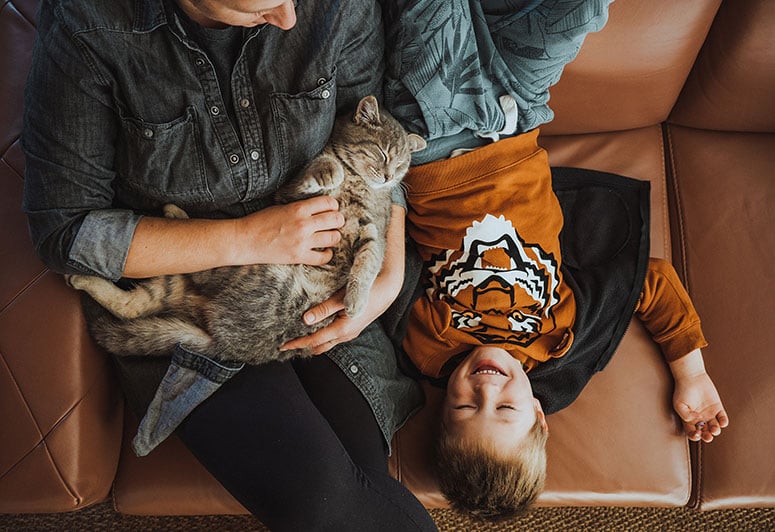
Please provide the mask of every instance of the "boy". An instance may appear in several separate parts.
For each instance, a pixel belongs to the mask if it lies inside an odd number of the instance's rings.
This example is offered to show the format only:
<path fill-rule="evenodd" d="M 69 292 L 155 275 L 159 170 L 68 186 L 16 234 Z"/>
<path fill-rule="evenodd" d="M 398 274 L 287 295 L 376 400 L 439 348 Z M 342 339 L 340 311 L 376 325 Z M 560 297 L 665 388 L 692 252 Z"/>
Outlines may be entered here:
<path fill-rule="evenodd" d="M 567 405 L 579 392 L 590 376 L 606 364 L 634 311 L 663 350 L 676 383 L 673 404 L 691 441 L 710 441 L 729 423 L 713 382 L 705 372 L 700 349 L 706 345 L 697 313 L 670 263 L 651 258 L 642 278 L 633 273 L 627 282 L 607 285 L 611 300 L 626 301 L 608 313 L 598 307 L 610 307 L 608 301 L 589 303 L 589 272 L 598 277 L 606 277 L 622 253 L 588 251 L 599 244 L 597 236 L 584 237 L 588 245 L 581 251 L 571 249 L 572 266 L 564 266 L 560 251 L 563 212 L 553 188 L 546 152 L 537 145 L 538 129 L 478 149 L 461 156 L 414 167 L 407 178 L 409 231 L 425 264 L 421 294 L 410 311 L 403 348 L 419 371 L 430 378 L 449 378 L 442 414 L 439 454 L 441 487 L 454 506 L 487 516 L 510 513 L 533 502 L 543 485 L 547 428 L 542 401 L 534 396 L 529 376 L 543 364 L 549 367 L 570 356 L 564 375 L 572 374 L 563 398 L 543 397 L 551 413 Z M 600 336 L 612 340 L 601 352 L 584 346 L 588 330 L 605 331 Z M 597 228 L 610 240 L 605 214 L 595 213 Z M 580 185 L 585 202 L 592 200 L 587 182 L 571 175 Z M 624 240 L 641 241 L 643 223 Z M 603 174 L 612 188 L 619 180 L 630 186 L 630 180 Z M 629 309 L 625 309 L 632 286 L 641 286 Z M 583 223 L 577 212 L 589 208 L 576 206 L 572 223 Z M 624 249 L 621 239 L 613 239 L 611 248 Z M 617 204 L 605 201 L 606 210 L 617 212 Z M 561 371 L 546 378 L 562 379 Z"/>
<path fill-rule="evenodd" d="M 567 169 L 550 170 L 545 152 L 537 146 L 538 126 L 552 120 L 548 88 L 557 82 L 565 65 L 575 58 L 586 35 L 605 26 L 610 0 L 541 1 L 537 0 L 394 0 L 384 3 L 387 46 L 385 106 L 409 130 L 426 138 L 429 147 L 413 155 L 413 167 L 405 179 L 408 199 L 408 230 L 424 263 L 415 294 L 403 293 L 393 309 L 412 308 L 399 322 L 385 325 L 423 375 L 446 382 L 438 454 L 440 487 L 454 507 L 488 517 L 507 516 L 527 507 L 542 489 L 545 475 L 546 414 L 566 407 L 595 373 L 605 367 L 634 313 L 638 315 L 663 350 L 676 382 L 673 403 L 691 440 L 711 441 L 729 422 L 717 392 L 704 369 L 700 348 L 706 346 L 698 318 L 670 263 L 648 257 L 648 184 L 604 173 Z M 407 277 L 414 271 L 408 262 Z"/>

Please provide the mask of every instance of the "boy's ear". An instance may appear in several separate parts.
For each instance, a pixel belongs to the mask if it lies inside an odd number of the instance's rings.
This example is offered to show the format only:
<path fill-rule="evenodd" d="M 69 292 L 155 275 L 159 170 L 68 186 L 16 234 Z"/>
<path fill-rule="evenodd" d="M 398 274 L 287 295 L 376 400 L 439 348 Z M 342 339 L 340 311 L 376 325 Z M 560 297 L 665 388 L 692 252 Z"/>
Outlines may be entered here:
<path fill-rule="evenodd" d="M 548 433 L 548 425 L 546 421 L 546 417 L 541 405 L 540 401 L 536 398 L 534 398 L 534 406 L 537 418 L 538 418 L 545 432 Z"/>
<path fill-rule="evenodd" d="M 410 152 L 416 152 L 425 149 L 427 145 L 426 141 L 418 135 L 413 133 L 408 135 L 409 145 Z"/>
<path fill-rule="evenodd" d="M 361 99 L 357 107 L 354 117 L 354 122 L 359 125 L 369 124 L 378 125 L 381 123 L 378 103 L 376 99 L 372 94 Z"/>

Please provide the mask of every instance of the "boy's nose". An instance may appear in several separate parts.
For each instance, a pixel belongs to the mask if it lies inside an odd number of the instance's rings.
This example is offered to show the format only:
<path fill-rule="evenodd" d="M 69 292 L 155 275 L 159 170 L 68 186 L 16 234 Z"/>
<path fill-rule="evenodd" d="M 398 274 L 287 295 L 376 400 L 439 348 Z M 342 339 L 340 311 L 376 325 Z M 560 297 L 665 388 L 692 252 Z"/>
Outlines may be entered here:
<path fill-rule="evenodd" d="M 475 385 L 474 389 L 478 396 L 485 401 L 492 399 L 500 390 L 500 386 L 496 383 L 484 382 L 480 382 Z"/>

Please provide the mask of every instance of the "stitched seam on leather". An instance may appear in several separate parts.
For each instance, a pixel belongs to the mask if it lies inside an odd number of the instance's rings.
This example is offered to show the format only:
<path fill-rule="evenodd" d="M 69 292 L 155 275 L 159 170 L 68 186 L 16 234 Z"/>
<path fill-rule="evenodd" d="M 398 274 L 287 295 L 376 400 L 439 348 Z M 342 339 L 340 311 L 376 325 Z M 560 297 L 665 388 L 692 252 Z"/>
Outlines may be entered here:
<path fill-rule="evenodd" d="M 661 200 L 663 208 L 662 222 L 663 240 L 663 253 L 665 257 L 672 257 L 670 226 L 669 221 L 669 208 L 667 188 L 668 177 L 665 156 L 664 138 L 660 127 L 659 134 L 660 138 L 658 142 L 660 149 L 662 174 L 661 191 Z"/>
<path fill-rule="evenodd" d="M 0 161 L 1 161 L 19 177 L 23 179 L 22 175 L 11 165 L 8 162 L 6 158 L 7 154 L 16 143 L 19 142 L 21 135 L 17 133 L 11 140 L 6 148 L 0 156 Z"/>
<path fill-rule="evenodd" d="M 29 417 L 32 421 L 32 423 L 38 434 L 38 440 L 32 448 L 27 452 L 15 463 L 10 466 L 4 473 L 0 474 L 0 481 L 20 463 L 43 441 L 43 434 L 37 421 L 13 373 L 4 356 L 0 352 L 0 362 L 5 368 L 16 390 L 17 394 L 24 406 Z"/>
<path fill-rule="evenodd" d="M 68 495 L 74 500 L 76 505 L 82 503 L 82 497 L 77 496 L 69 482 L 66 481 L 48 445 L 47 438 L 73 411 L 82 401 L 88 392 L 71 407 L 54 425 L 51 430 L 43 435 L 38 422 L 31 410 L 28 403 L 15 378 L 13 378 L 14 384 L 25 406 L 40 437 L 40 439 L 15 463 L 0 477 L 0 480 L 6 476 L 29 457 L 37 447 L 42 445 L 42 449 L 48 457 L 51 467 L 62 484 Z M 6 365 L 10 375 L 13 377 L 9 367 Z"/>
<path fill-rule="evenodd" d="M 11 7 L 17 14 L 33 28 L 36 28 L 34 21 L 31 21 L 13 2 L 9 0 L 4 4 L 2 8 L 0 8 L 0 14 L 7 7 Z"/>
<path fill-rule="evenodd" d="M 44 434 L 33 412 L 10 367 L 7 363 L 4 357 L 0 355 L 0 359 L 5 366 L 12 381 L 29 415 L 40 438 L 17 462 L 10 466 L 6 472 L 0 475 L 0 479 L 4 478 L 6 475 L 26 459 L 39 445 L 43 444 L 43 449 L 48 456 L 52 467 L 68 494 L 79 504 L 83 500 L 75 492 L 70 485 L 65 479 L 55 459 L 48 446 L 47 439 L 70 415 L 82 402 L 91 392 L 92 386 L 55 422 L 49 431 Z M 0 310 L 0 315 L 4 313 L 29 287 L 37 283 L 42 276 L 49 270 L 45 268 L 42 273 L 37 276 L 30 282 Z"/>
<path fill-rule="evenodd" d="M 0 315 L 4 314 L 21 296 L 25 294 L 28 289 L 38 283 L 39 281 L 49 270 L 48 268 L 44 268 L 39 274 L 34 277 L 27 283 L 14 295 L 10 298 L 6 304 L 0 307 Z"/>
<path fill-rule="evenodd" d="M 678 180 L 678 173 L 675 159 L 673 156 L 674 151 L 671 127 L 668 125 L 666 128 L 666 135 L 668 144 L 672 178 L 671 180 L 673 191 L 675 198 L 676 218 L 679 249 L 680 255 L 679 259 L 681 264 L 682 276 L 682 280 L 685 284 L 687 291 L 689 290 L 689 277 L 687 261 L 686 246 L 685 226 L 683 210 L 683 205 L 681 199 L 681 192 Z"/>
<path fill-rule="evenodd" d="M 396 479 L 400 482 L 403 477 L 402 472 L 401 447 L 401 439 L 400 435 L 397 431 L 394 437 L 394 450 L 396 469 Z"/>
<path fill-rule="evenodd" d="M 78 506 L 84 498 L 76 494 L 75 491 L 62 473 L 53 454 L 50 449 L 47 440 L 71 415 L 83 402 L 89 395 L 93 388 L 91 387 L 66 411 L 62 415 L 53 425 L 49 431 L 43 434 L 37 420 L 29 407 L 27 400 L 17 385 L 21 397 L 34 422 L 36 428 L 41 436 L 40 440 L 14 464 L 13 464 L 3 476 L 7 475 L 11 471 L 20 464 L 41 444 L 47 456 L 54 471 L 67 492 L 73 499 Z M 16 384 L 15 378 L 13 383 Z"/>

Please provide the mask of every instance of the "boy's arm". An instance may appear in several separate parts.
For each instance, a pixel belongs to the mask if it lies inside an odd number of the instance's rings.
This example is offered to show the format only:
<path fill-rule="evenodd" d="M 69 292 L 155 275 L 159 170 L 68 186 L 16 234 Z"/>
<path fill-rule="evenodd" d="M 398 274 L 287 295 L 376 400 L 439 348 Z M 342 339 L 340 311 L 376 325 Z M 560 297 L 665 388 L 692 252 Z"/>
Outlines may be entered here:
<path fill-rule="evenodd" d="M 673 398 L 673 407 L 682 420 L 685 432 L 692 441 L 712 441 L 729 422 L 728 418 L 715 386 L 706 371 L 700 349 L 707 345 L 700 326 L 700 319 L 686 291 L 671 264 L 665 260 L 651 258 L 643 289 L 636 313 L 660 347 L 668 363 L 675 382 Z"/>

